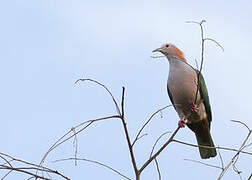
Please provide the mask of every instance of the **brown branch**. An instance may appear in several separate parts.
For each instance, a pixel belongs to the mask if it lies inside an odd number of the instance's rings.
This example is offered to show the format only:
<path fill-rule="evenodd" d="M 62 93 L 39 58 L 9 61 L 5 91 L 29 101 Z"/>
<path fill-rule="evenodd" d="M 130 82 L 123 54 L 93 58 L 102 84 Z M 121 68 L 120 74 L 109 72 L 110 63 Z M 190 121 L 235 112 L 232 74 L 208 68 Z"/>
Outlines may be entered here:
<path fill-rule="evenodd" d="M 204 57 L 204 35 L 203 26 L 202 24 L 207 21 L 203 20 L 201 22 L 189 21 L 187 21 L 187 23 L 191 23 L 198 24 L 200 26 L 201 34 L 201 58 L 200 69 L 198 70 L 197 77 L 197 88 L 195 96 L 194 103 L 195 105 L 197 102 L 197 98 L 199 91 L 200 87 L 199 78 L 203 67 Z"/>
<path fill-rule="evenodd" d="M 166 145 L 170 144 L 177 133 L 179 131 L 180 127 L 178 126 L 171 136 L 161 148 L 152 156 L 145 162 L 139 170 L 139 175 L 154 159 L 168 146 Z"/>
<path fill-rule="evenodd" d="M 197 102 L 197 98 L 199 91 L 200 87 L 199 78 L 202 71 L 204 59 L 204 51 L 205 41 L 211 41 L 218 45 L 224 52 L 224 48 L 215 40 L 211 38 L 204 38 L 204 34 L 203 23 L 207 22 L 204 20 L 200 21 L 202 22 L 190 21 L 186 21 L 186 23 L 191 23 L 196 24 L 200 26 L 201 36 L 201 58 L 200 69 L 196 69 L 198 70 L 197 77 L 198 81 L 197 84 L 197 88 L 195 96 L 194 103 L 195 105 Z"/>
<path fill-rule="evenodd" d="M 159 136 L 157 140 L 155 142 L 153 146 L 151 151 L 149 159 L 150 157 L 151 159 L 151 157 L 158 142 L 163 136 L 169 133 L 172 133 L 169 131 L 167 132 L 165 132 Z"/>
<path fill-rule="evenodd" d="M 142 137 L 143 139 L 143 137 L 148 135 L 148 133 L 144 133 L 146 134 L 143 134 L 136 139 L 136 141 L 140 140 Z M 131 145 L 134 145 L 134 141 L 133 144 Z"/>
<path fill-rule="evenodd" d="M 249 180 L 252 178 L 252 172 L 248 179 Z"/>
<path fill-rule="evenodd" d="M 214 42 L 216 45 L 220 47 L 223 52 L 224 52 L 224 50 L 223 46 L 220 46 L 222 45 L 215 40 L 211 38 L 204 38 L 204 41 L 208 41 L 206 40 Z"/>
<path fill-rule="evenodd" d="M 72 128 L 66 133 L 55 142 L 49 149 L 45 154 L 42 159 L 40 163 L 40 165 L 42 165 L 49 153 L 57 147 L 67 141 L 73 137 L 74 137 L 81 132 L 91 125 L 92 123 L 105 120 L 110 119 L 117 118 L 121 118 L 121 117 L 117 115 L 112 115 L 114 116 L 109 116 L 101 118 L 99 118 L 92 120 L 85 121 L 76 126 Z M 85 126 L 68 137 L 67 137 L 72 131 L 73 133 L 73 129 L 80 128 L 78 127 L 83 126 L 84 124 Z M 88 125 L 85 125 L 86 124 Z"/>
<path fill-rule="evenodd" d="M 14 170 L 10 170 L 0 179 L 3 180 Z"/>
<path fill-rule="evenodd" d="M 218 147 L 218 151 L 221 163 L 222 170 L 223 168 L 224 170 L 224 164 L 223 159 L 220 152 L 219 145 Z"/>
<path fill-rule="evenodd" d="M 140 179 L 137 167 L 135 158 L 132 146 L 131 147 L 131 143 L 128 131 L 127 126 L 124 115 L 124 101 L 125 91 L 125 87 L 123 87 L 122 90 L 122 94 L 121 107 L 122 111 L 121 118 L 124 130 L 124 131 L 126 138 L 128 146 L 130 153 L 131 160 L 134 170 L 136 176 L 136 180 Z"/>
<path fill-rule="evenodd" d="M 224 175 L 231 165 L 235 162 L 236 158 L 238 158 L 239 155 L 244 147 L 245 147 L 246 143 L 250 136 L 252 132 L 252 130 L 244 123 L 240 121 L 232 120 L 234 122 L 239 123 L 246 127 L 248 129 L 248 133 L 246 137 L 242 143 L 238 151 L 237 152 L 230 161 L 225 167 L 220 174 L 218 178 L 218 180 L 220 180 Z"/>
<path fill-rule="evenodd" d="M 187 145 L 193 147 L 203 147 L 208 148 L 212 149 L 210 148 L 220 149 L 224 150 L 237 152 L 239 151 L 240 153 L 249 154 L 247 155 L 252 155 L 252 153 L 244 151 L 240 151 L 236 149 L 231 148 L 219 147 L 221 146 L 215 147 L 205 146 L 201 145 L 197 145 L 189 143 L 188 143 L 174 139 L 171 141 L 185 145 Z"/>
<path fill-rule="evenodd" d="M 150 117 L 144 124 L 139 131 L 134 140 L 132 144 L 132 148 L 133 147 L 137 140 L 138 140 L 141 133 L 147 125 L 157 113 L 162 112 L 162 110 L 166 109 L 167 108 L 172 106 L 173 105 L 168 105 L 164 107 L 159 109 L 150 116 Z"/>
<path fill-rule="evenodd" d="M 223 169 L 223 168 L 219 166 L 213 165 L 199 161 L 195 160 L 188 159 L 184 159 L 185 161 L 189 161 L 202 164 L 206 166 L 215 168 L 219 169 Z"/>
<path fill-rule="evenodd" d="M 74 157 L 77 158 L 78 146 L 78 142 L 77 135 L 75 129 L 76 128 L 72 128 L 73 134 L 74 132 L 74 136 L 73 147 L 75 148 Z M 77 166 L 77 161 L 75 161 L 75 166 Z"/>
<path fill-rule="evenodd" d="M 103 87 L 110 95 L 114 103 L 118 114 L 121 115 L 120 109 L 117 103 L 117 102 L 114 97 L 110 90 L 104 85 L 101 83 L 95 80 L 91 79 L 78 79 L 75 83 L 75 84 L 79 82 L 80 81 L 88 81 L 93 82 Z"/>
<path fill-rule="evenodd" d="M 61 159 L 53 161 L 54 163 L 64 161 L 72 160 L 77 161 L 75 160 L 79 161 L 83 161 L 90 162 L 96 164 L 97 164 L 104 167 L 109 169 L 116 173 L 122 177 L 126 179 L 130 180 L 132 179 L 128 177 L 117 170 L 108 165 L 105 164 L 98 161 L 90 160 L 91 159 L 79 158 L 74 158 L 76 157 L 72 158 Z"/>
<path fill-rule="evenodd" d="M 163 136 L 171 132 L 166 132 L 162 134 L 161 134 L 155 142 L 153 146 L 150 154 L 150 159 L 158 142 Z M 158 161 L 156 157 L 154 160 L 156 165 L 157 173 L 158 171 L 159 180 L 161 180 L 162 179 L 161 174 L 159 167 Z"/>
<path fill-rule="evenodd" d="M 163 58 L 167 56 L 165 56 L 151 56 L 151 58 Z"/>
<path fill-rule="evenodd" d="M 49 180 L 51 179 L 41 176 L 38 175 L 25 170 L 19 169 L 21 168 L 17 168 L 6 166 L 1 166 L 0 169 L 4 169 L 20 172 L 24 174 L 27 174 L 37 179 Z"/>
<path fill-rule="evenodd" d="M 2 159 L 6 159 L 4 161 L 7 163 L 0 165 L 0 169 L 11 170 L 3 176 L 2 179 L 6 178 L 12 171 L 21 172 L 21 173 L 30 175 L 34 178 L 39 179 L 45 179 L 47 180 L 48 178 L 41 176 L 37 175 L 37 173 L 38 171 L 42 172 L 46 172 L 60 176 L 65 179 L 69 180 L 70 179 L 57 171 L 46 167 L 35 164 L 19 159 L 13 157 L 7 154 L 1 153 L 0 152 L 0 156 Z M 11 165 L 10 162 L 15 162 L 16 165 L 18 163 L 26 165 L 25 167 L 14 167 L 14 165 Z M 37 172 L 35 173 L 30 172 L 30 170 L 36 170 Z"/>
<path fill-rule="evenodd" d="M 162 178 L 159 166 L 157 158 L 154 159 L 156 165 L 157 173 L 158 171 L 159 180 L 163 179 Z"/>

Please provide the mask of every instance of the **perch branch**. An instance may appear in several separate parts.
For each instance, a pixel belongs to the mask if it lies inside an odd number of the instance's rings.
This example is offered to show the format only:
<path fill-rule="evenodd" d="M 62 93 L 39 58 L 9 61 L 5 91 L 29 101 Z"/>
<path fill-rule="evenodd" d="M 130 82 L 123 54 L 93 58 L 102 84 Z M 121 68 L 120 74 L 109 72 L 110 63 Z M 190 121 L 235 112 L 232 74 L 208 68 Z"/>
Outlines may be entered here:
<path fill-rule="evenodd" d="M 174 139 L 171 141 L 185 145 L 187 145 L 193 147 L 201 147 L 210 148 L 208 149 L 214 148 L 224 150 L 237 152 L 239 151 L 240 153 L 249 154 L 247 155 L 252 155 L 252 153 L 244 151 L 240 151 L 236 149 L 231 148 L 219 147 L 221 146 L 215 147 L 206 146 L 191 144 L 192 143 L 188 143 Z"/>
<path fill-rule="evenodd" d="M 219 43 L 215 40 L 211 38 L 204 38 L 204 34 L 203 23 L 207 22 L 204 20 L 200 21 L 202 22 L 190 21 L 186 21 L 186 23 L 191 23 L 196 24 L 200 26 L 201 36 L 201 58 L 200 69 L 196 69 L 198 70 L 197 77 L 198 81 L 199 81 L 199 78 L 202 71 L 204 59 L 204 51 L 205 41 L 211 41 L 213 42 L 222 49 L 223 52 L 224 50 L 224 49 L 221 45 L 220 43 Z M 197 102 L 197 98 L 198 96 L 200 83 L 198 82 L 197 81 L 197 88 L 195 96 L 194 103 L 195 105 Z"/>

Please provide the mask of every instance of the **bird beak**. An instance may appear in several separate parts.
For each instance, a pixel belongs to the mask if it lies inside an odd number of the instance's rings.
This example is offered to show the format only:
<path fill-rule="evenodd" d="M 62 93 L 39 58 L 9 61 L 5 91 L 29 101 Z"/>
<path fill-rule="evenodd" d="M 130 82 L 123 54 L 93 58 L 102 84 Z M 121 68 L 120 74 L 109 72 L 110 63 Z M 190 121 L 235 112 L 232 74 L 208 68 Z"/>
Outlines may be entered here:
<path fill-rule="evenodd" d="M 158 48 L 152 51 L 153 52 L 161 52 L 161 48 Z"/>

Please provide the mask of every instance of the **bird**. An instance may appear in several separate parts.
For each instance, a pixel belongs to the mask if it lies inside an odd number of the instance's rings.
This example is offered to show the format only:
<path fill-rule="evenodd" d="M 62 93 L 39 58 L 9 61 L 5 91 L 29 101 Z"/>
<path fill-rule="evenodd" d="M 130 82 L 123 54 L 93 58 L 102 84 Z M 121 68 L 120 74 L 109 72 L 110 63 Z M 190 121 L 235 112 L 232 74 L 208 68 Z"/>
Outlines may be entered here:
<path fill-rule="evenodd" d="M 212 119 L 212 115 L 210 103 L 208 93 L 204 79 L 202 73 L 188 64 L 183 52 L 173 44 L 167 43 L 156 49 L 152 52 L 159 52 L 163 54 L 168 59 L 169 63 L 169 73 L 167 87 L 168 94 L 171 101 L 180 119 L 178 126 L 182 128 L 186 125 L 195 133 L 200 155 L 202 159 L 206 159 L 217 156 L 216 149 L 213 142 L 210 132 L 210 127 Z M 202 147 L 207 146 L 209 147 Z"/>

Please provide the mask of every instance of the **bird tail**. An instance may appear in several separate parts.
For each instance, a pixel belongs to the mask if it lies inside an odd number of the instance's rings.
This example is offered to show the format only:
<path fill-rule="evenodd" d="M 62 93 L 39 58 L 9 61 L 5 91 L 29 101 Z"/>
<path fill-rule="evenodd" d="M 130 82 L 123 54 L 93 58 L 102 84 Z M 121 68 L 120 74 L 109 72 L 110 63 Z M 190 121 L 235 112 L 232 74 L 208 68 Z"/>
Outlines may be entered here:
<path fill-rule="evenodd" d="M 191 130 L 193 130 L 196 136 L 197 141 L 199 146 L 209 146 L 207 147 L 199 147 L 199 149 L 200 155 L 202 159 L 206 159 L 211 157 L 215 157 L 217 155 L 215 147 L 211 136 L 210 131 L 207 120 L 204 120 L 202 121 L 188 125 Z M 213 148 L 208 148 L 208 147 L 212 147 Z"/>

